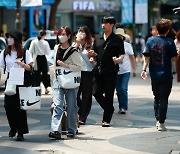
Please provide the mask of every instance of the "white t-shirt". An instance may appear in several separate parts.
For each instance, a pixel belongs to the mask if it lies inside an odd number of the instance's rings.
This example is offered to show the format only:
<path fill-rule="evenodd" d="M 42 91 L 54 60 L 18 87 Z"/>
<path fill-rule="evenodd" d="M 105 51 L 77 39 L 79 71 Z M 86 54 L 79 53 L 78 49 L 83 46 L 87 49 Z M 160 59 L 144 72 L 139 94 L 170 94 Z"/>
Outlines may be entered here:
<path fill-rule="evenodd" d="M 48 55 L 50 52 L 50 48 L 49 44 L 46 40 L 40 39 L 42 40 L 34 39 L 36 40 L 32 40 L 29 50 L 31 54 L 40 55 Z"/>
<path fill-rule="evenodd" d="M 132 47 L 130 43 L 124 41 L 124 46 L 125 52 L 123 61 L 119 63 L 119 70 L 118 74 L 123 74 L 129 72 L 131 72 L 131 62 L 129 56 L 130 55 L 134 55 L 134 53 Z"/>
<path fill-rule="evenodd" d="M 95 66 L 91 63 L 90 63 L 88 55 L 88 51 L 86 49 L 82 49 L 82 47 L 80 44 L 79 53 L 81 54 L 82 60 L 81 58 L 82 62 L 82 71 L 87 71 L 91 72 L 93 70 L 93 66 Z"/>
<path fill-rule="evenodd" d="M 18 67 L 18 64 L 15 63 L 17 59 L 17 52 L 15 51 L 11 51 L 11 55 L 7 54 L 9 55 L 6 55 L 5 59 L 6 63 L 6 71 L 9 72 L 10 72 L 10 68 L 14 66 L 14 67 Z M 33 62 L 32 56 L 31 55 L 29 51 L 27 49 L 26 52 L 26 64 L 31 64 L 29 63 Z M 0 55 L 0 67 L 4 68 L 5 67 L 4 58 L 4 51 L 2 51 Z M 17 60 L 21 60 L 24 58 L 21 58 Z"/>

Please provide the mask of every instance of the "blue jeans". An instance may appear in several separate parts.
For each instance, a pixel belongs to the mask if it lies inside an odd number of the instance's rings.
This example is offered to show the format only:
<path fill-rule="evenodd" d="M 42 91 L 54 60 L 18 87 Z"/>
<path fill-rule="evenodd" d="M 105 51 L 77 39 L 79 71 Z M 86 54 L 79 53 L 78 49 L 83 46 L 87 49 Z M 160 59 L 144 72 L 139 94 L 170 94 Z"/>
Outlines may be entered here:
<path fill-rule="evenodd" d="M 122 74 L 119 74 L 117 75 L 116 86 L 117 95 L 119 104 L 119 109 L 123 108 L 123 109 L 127 110 L 128 108 L 128 84 L 130 76 L 130 72 Z"/>
<path fill-rule="evenodd" d="M 171 92 L 172 86 L 172 79 L 163 81 L 164 80 L 156 79 L 151 79 L 152 89 L 154 97 L 154 111 L 156 120 L 160 122 L 160 123 L 164 123 L 165 122 L 168 106 L 168 99 Z"/>
<path fill-rule="evenodd" d="M 54 109 L 51 122 L 51 131 L 59 131 L 61 134 L 61 122 L 64 111 L 64 104 L 65 104 L 64 100 L 66 101 L 67 109 L 67 119 L 66 128 L 69 133 L 73 133 L 75 136 L 77 129 L 77 123 L 76 125 L 77 119 L 77 100 L 76 102 L 77 92 L 78 88 L 72 89 L 54 88 L 53 91 L 53 97 Z M 65 96 L 65 100 L 64 98 Z"/>

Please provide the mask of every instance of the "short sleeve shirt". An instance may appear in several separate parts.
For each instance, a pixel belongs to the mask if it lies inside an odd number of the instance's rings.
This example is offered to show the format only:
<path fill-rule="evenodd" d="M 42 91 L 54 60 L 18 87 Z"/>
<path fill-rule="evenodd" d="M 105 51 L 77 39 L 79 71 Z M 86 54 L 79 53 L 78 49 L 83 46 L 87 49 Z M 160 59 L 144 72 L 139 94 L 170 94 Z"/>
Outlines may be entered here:
<path fill-rule="evenodd" d="M 115 74 L 119 71 L 119 65 L 114 63 L 113 61 L 113 57 L 118 57 L 123 54 L 125 54 L 123 41 L 120 37 L 113 33 L 111 33 L 109 37 L 105 40 L 107 41 L 104 40 L 103 36 L 97 36 L 95 39 L 93 46 L 94 50 L 97 54 L 97 65 L 100 65 L 101 67 L 102 75 Z"/>
<path fill-rule="evenodd" d="M 167 37 L 161 36 L 155 36 L 157 37 L 149 38 L 148 41 L 147 41 L 145 50 L 143 53 L 144 56 L 150 56 L 149 70 L 151 78 L 153 79 L 157 79 L 168 80 L 173 78 L 172 74 L 172 70 L 171 59 L 172 58 L 177 56 L 176 48 L 173 40 Z"/>
<path fill-rule="evenodd" d="M 124 44 L 125 54 L 122 62 L 119 63 L 119 70 L 118 74 L 123 74 L 129 72 L 131 72 L 131 64 L 130 57 L 128 56 L 133 55 L 134 55 L 133 48 L 132 50 L 132 45 L 129 43 L 124 41 Z"/>
<path fill-rule="evenodd" d="M 17 66 L 15 65 L 19 65 L 14 62 L 17 60 L 17 52 L 15 51 L 11 51 L 11 55 L 7 54 L 9 55 L 6 55 L 5 59 L 6 63 L 6 71 L 9 72 L 10 72 L 10 68 L 14 66 L 15 67 Z M 26 64 L 31 64 L 29 63 L 33 62 L 33 60 L 31 55 L 29 51 L 30 50 L 26 50 Z M 2 51 L 0 55 L 0 67 L 4 67 L 3 68 L 5 67 L 4 58 L 4 51 Z M 19 59 L 21 60 L 24 58 Z"/>

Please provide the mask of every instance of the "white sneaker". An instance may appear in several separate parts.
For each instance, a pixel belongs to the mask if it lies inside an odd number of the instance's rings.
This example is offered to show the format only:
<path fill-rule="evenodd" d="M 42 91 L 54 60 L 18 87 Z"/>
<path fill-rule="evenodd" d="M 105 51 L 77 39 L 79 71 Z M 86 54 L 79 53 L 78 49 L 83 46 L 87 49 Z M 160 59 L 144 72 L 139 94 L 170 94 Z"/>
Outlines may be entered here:
<path fill-rule="evenodd" d="M 158 128 L 157 127 L 158 131 L 167 131 L 167 129 L 163 123 L 159 123 Z"/>
<path fill-rule="evenodd" d="M 156 127 L 158 130 L 159 122 L 160 121 L 157 121 L 156 123 Z"/>

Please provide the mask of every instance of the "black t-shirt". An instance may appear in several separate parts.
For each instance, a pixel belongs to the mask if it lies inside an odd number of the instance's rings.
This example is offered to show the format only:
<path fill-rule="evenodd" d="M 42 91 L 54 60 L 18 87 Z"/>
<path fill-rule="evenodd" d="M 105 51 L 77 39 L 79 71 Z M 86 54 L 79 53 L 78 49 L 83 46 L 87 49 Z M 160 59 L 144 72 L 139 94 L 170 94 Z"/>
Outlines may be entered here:
<path fill-rule="evenodd" d="M 111 33 L 111 34 L 105 41 L 102 35 L 96 37 L 93 46 L 94 50 L 97 54 L 96 61 L 97 59 L 97 65 L 101 67 L 101 75 L 105 75 L 116 74 L 119 70 L 119 65 L 114 63 L 113 61 L 113 57 L 117 57 L 117 59 L 120 55 L 125 54 L 124 45 L 123 41 L 120 37 L 113 33 Z"/>
<path fill-rule="evenodd" d="M 58 48 L 56 56 L 56 66 L 59 66 L 57 64 L 57 60 L 58 60 L 62 61 L 64 54 L 67 49 Z"/>

